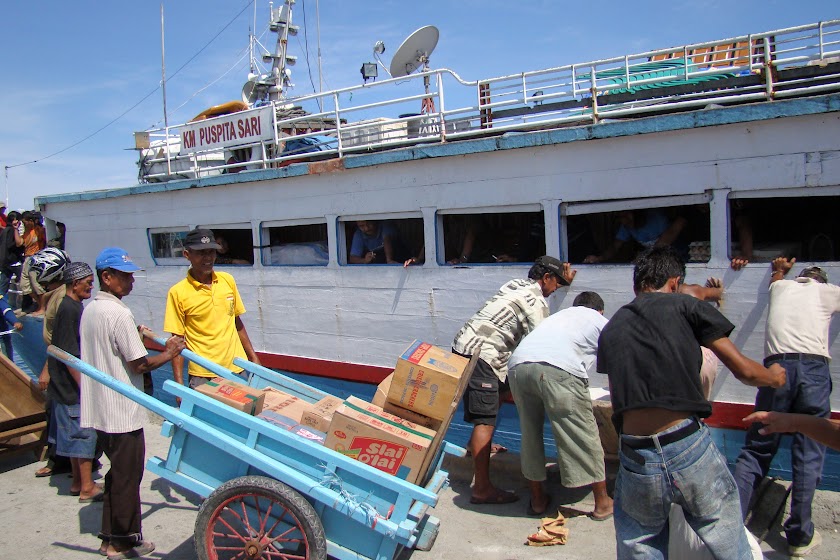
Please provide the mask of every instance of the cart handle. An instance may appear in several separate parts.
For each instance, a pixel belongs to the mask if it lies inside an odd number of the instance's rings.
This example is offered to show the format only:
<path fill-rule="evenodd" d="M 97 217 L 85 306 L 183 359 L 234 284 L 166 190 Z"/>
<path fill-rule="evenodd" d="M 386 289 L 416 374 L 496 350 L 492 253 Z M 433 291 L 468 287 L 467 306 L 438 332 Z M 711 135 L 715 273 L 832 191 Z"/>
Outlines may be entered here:
<path fill-rule="evenodd" d="M 220 377 L 236 382 L 242 383 L 244 379 L 235 373 L 188 349 L 181 350 L 181 355 L 191 361 L 203 367 Z M 166 345 L 166 339 L 147 328 L 140 328 L 139 331 L 141 335 L 149 339 L 162 346 Z"/>

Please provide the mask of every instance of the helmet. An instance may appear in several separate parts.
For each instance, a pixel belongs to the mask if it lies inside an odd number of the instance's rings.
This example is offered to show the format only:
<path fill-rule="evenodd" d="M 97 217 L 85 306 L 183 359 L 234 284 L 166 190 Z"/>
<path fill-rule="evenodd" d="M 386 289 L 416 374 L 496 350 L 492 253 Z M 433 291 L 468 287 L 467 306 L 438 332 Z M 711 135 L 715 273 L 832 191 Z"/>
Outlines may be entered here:
<path fill-rule="evenodd" d="M 52 247 L 48 247 L 34 254 L 29 268 L 36 271 L 36 277 L 38 282 L 45 285 L 55 280 L 61 280 L 64 269 L 71 262 L 67 253 L 57 248 Z"/>

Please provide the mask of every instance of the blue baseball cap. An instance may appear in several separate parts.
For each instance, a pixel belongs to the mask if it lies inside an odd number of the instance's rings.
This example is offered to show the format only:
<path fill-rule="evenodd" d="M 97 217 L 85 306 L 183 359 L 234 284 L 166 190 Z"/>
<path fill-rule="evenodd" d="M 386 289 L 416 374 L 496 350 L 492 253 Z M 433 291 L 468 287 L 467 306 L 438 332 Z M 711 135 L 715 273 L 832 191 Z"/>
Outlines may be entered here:
<path fill-rule="evenodd" d="M 129 273 L 144 270 L 135 264 L 128 255 L 126 251 L 117 247 L 109 247 L 102 250 L 96 259 L 96 270 L 102 270 L 110 268 L 123 272 Z"/>

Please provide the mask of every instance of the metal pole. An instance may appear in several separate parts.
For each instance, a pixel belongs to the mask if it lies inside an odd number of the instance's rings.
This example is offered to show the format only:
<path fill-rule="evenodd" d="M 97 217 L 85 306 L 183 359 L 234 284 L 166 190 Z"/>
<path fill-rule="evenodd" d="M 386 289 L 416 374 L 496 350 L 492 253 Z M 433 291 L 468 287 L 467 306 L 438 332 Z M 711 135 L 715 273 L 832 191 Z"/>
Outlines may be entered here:
<path fill-rule="evenodd" d="M 318 93 L 321 94 L 323 90 L 322 63 L 321 53 L 320 34 L 319 0 L 316 0 L 316 22 L 317 44 L 318 76 L 319 74 L 319 88 Z M 319 105 L 319 111 L 323 113 L 323 99 L 319 97 L 318 101 Z"/>
<path fill-rule="evenodd" d="M 167 174 L 171 176 L 171 164 L 169 146 L 169 132 L 166 99 L 166 90 L 165 59 L 164 25 L 164 7 L 162 1 L 160 5 L 161 23 L 161 48 L 162 70 L 162 79 L 161 83 L 163 100 L 163 108 L 165 131 L 165 149 L 167 165 Z"/>

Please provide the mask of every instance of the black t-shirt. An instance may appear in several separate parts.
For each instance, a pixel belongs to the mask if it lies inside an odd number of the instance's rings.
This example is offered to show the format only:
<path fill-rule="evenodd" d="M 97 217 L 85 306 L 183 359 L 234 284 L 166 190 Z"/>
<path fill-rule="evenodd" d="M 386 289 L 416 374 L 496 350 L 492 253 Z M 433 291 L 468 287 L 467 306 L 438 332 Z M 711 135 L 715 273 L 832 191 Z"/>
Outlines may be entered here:
<path fill-rule="evenodd" d="M 70 297 L 64 297 L 60 304 L 54 322 L 52 338 L 52 344 L 59 348 L 76 357 L 80 357 L 80 323 L 83 307 L 81 303 Z M 50 379 L 48 390 L 49 396 L 59 402 L 66 405 L 74 405 L 79 403 L 79 387 L 65 364 L 49 355 L 48 364 Z"/>
<path fill-rule="evenodd" d="M 11 265 L 21 260 L 24 252 L 24 247 L 15 245 L 14 226 L 8 225 L 0 231 L 0 270 L 8 272 Z"/>
<path fill-rule="evenodd" d="M 733 324 L 711 305 L 688 295 L 651 292 L 641 294 L 617 312 L 602 331 L 599 340 L 597 371 L 609 375 L 614 424 L 620 432 L 622 413 L 627 410 L 650 407 L 694 413 L 701 417 L 708 417 L 711 413 L 711 404 L 705 399 L 699 373 L 703 361 L 700 346 L 729 335 L 734 328 Z"/>

